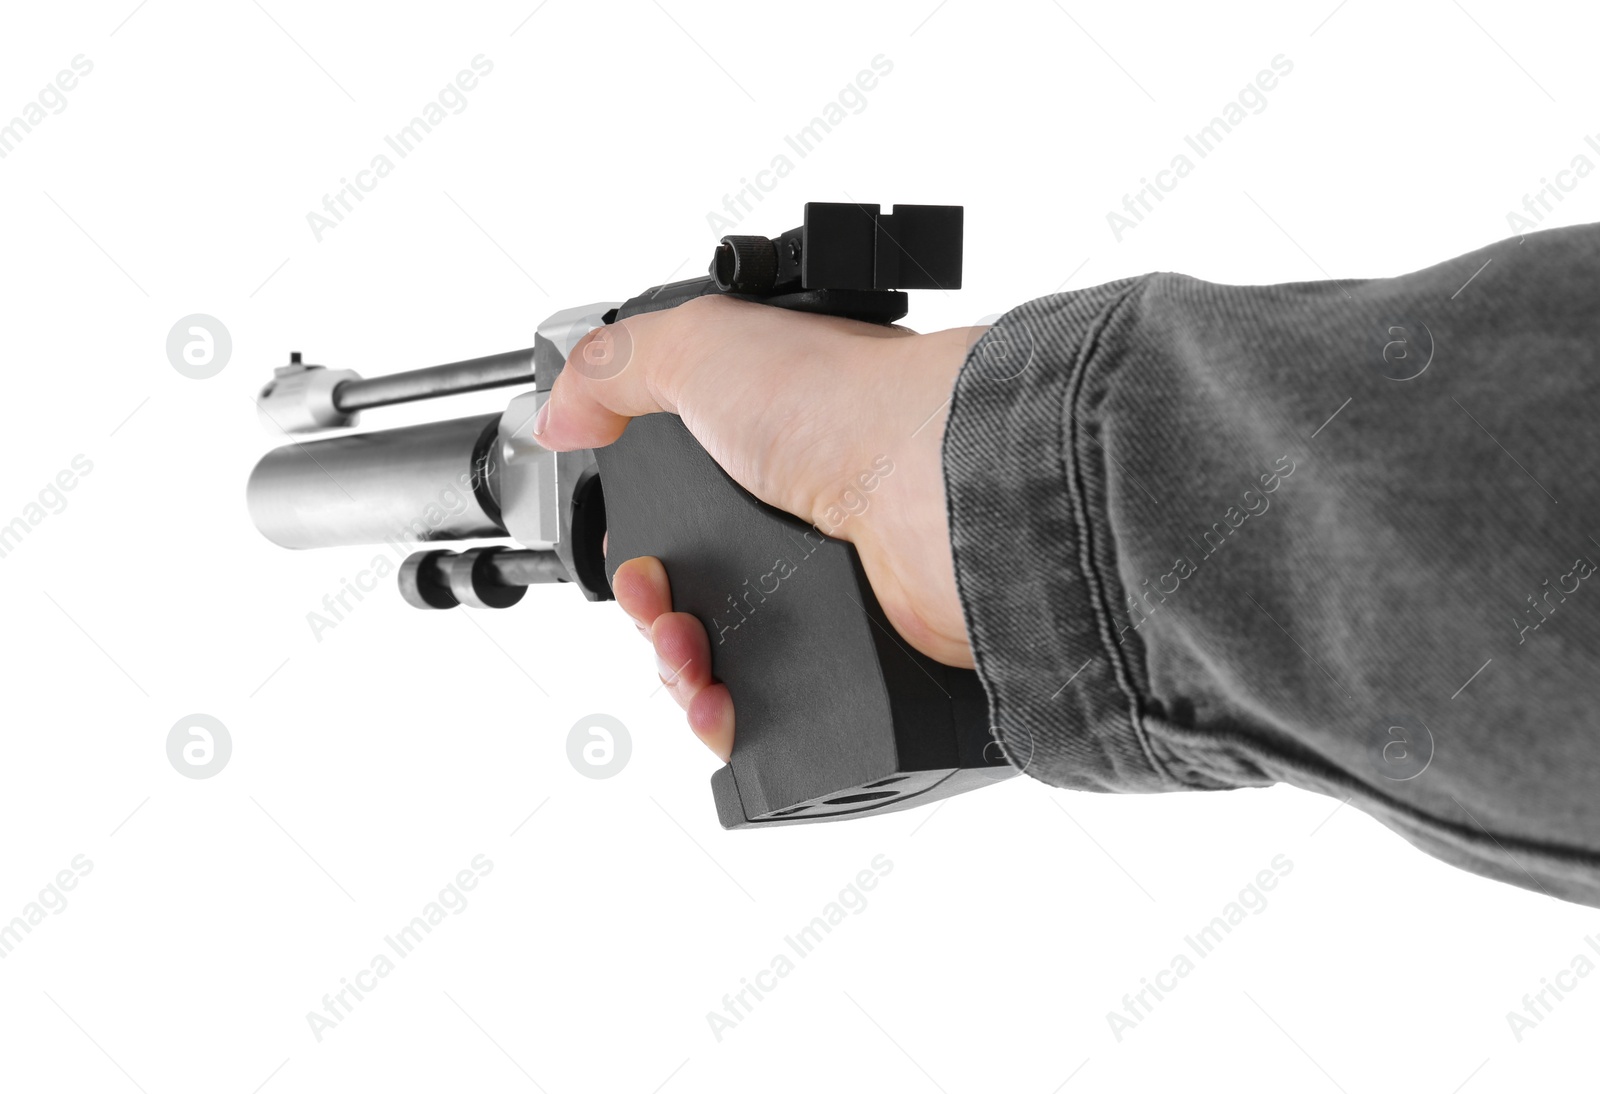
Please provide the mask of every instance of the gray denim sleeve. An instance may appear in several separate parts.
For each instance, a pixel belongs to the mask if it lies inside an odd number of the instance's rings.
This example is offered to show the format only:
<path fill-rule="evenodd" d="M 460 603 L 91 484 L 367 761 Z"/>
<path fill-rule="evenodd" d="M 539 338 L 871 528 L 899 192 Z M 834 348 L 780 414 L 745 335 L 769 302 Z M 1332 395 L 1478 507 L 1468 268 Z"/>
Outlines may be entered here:
<path fill-rule="evenodd" d="M 1600 477 L 1600 225 L 1528 234 L 1399 278 L 1231 287 L 1164 272 L 1032 301 L 1006 314 L 974 347 L 956 384 L 943 452 L 958 587 L 995 731 L 1012 762 L 1053 786 L 1112 792 L 1224 789 L 1286 783 L 1351 801 L 1424 850 L 1457 866 L 1574 902 L 1600 903 Z"/>

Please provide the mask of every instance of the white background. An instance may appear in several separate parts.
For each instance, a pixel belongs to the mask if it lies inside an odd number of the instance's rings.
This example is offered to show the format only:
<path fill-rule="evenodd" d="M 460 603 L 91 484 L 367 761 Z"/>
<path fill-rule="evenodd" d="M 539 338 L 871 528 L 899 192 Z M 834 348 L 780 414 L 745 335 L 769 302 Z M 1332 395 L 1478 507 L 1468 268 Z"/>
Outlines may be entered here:
<path fill-rule="evenodd" d="M 306 615 L 373 557 L 367 548 L 291 554 L 254 533 L 242 500 L 248 469 L 269 446 L 249 399 L 290 350 L 368 375 L 526 346 L 543 314 L 698 272 L 715 237 L 706 219 L 880 53 L 894 69 L 740 226 L 772 235 L 795 225 L 807 199 L 966 204 L 966 288 L 917 298 L 909 322 L 923 329 L 971 323 L 1031 297 L 1160 268 L 1235 282 L 1392 275 L 1511 235 L 1505 216 L 1599 131 L 1593 11 L 1500 2 L 1104 5 L 1070 2 L 752 5 L 515 0 L 469 5 L 121 2 L 7 7 L 0 21 L 0 120 L 23 106 L 79 53 L 95 68 L 0 164 L 0 309 L 7 362 L 0 523 L 18 515 L 78 453 L 94 468 L 0 565 L 5 608 L 5 728 L 0 763 L 0 921 L 17 914 L 79 853 L 93 870 L 0 964 L 0 1087 L 21 1090 L 606 1090 L 1317 1090 L 1509 1091 L 1589 1082 L 1600 978 L 1589 978 L 1519 1044 L 1505 1016 L 1579 953 L 1596 913 L 1462 874 L 1429 859 L 1350 807 L 1290 789 L 1136 799 L 1067 794 L 1023 778 L 922 811 L 759 833 L 720 831 L 706 783 L 716 761 L 692 740 L 622 613 L 563 588 L 536 589 L 512 612 L 419 614 L 384 587 L 317 641 Z M 1294 73 L 1139 227 L 1117 242 L 1105 217 L 1280 53 Z M 1248 921 L 1119 1043 L 1105 1019 L 1279 853 L 1294 869 Z M 317 242 L 305 219 L 479 53 L 494 71 L 342 224 Z M 495 866 L 453 915 L 319 1043 L 305 1019 L 479 853 Z M 880 853 L 894 864 L 868 900 L 720 1042 L 705 1018 Z M 631 728 L 633 760 L 611 780 L 582 778 L 565 757 L 568 728 L 598 710 Z M 225 722 L 235 751 L 215 778 L 181 778 L 165 755 L 168 728 L 194 711 Z M 166 360 L 168 329 L 197 311 L 227 324 L 234 355 L 215 379 L 185 379 Z M 496 408 L 488 397 L 371 414 L 369 427 Z M 1545 224 L 1595 220 L 1600 180 L 1587 179 Z"/>

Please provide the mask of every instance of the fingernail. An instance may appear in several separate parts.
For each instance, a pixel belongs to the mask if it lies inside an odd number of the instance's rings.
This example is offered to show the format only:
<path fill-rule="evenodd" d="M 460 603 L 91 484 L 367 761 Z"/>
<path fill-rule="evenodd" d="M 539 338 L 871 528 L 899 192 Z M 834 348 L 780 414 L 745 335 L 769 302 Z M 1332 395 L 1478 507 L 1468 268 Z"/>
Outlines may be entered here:
<path fill-rule="evenodd" d="M 658 674 L 663 683 L 670 687 L 675 685 L 679 671 L 657 654 L 656 659 Z"/>
<path fill-rule="evenodd" d="M 532 432 L 536 437 L 542 434 L 547 427 L 551 403 L 547 400 L 539 409 L 534 419 L 532 426 Z"/>

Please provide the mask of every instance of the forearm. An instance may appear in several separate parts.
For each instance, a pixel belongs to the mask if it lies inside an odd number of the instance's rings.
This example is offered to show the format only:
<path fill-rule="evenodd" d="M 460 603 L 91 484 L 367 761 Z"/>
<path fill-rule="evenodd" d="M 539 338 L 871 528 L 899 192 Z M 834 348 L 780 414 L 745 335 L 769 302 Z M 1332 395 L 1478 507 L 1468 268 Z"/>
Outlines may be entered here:
<path fill-rule="evenodd" d="M 1600 497 L 1592 452 L 1600 396 L 1593 272 L 1600 267 L 1600 227 L 1537 234 L 1395 279 L 1256 287 L 1219 286 L 1165 273 L 1032 302 L 1006 315 L 975 349 L 958 382 L 943 450 L 957 575 L 972 644 L 1004 745 L 1031 774 L 1059 786 L 1126 791 L 1261 785 L 1278 781 L 1347 796 L 1431 851 L 1474 870 L 1600 904 L 1600 804 L 1586 783 L 1600 750 L 1593 712 L 1600 703 L 1600 601 L 1583 577 L 1600 552 L 1589 520 Z M 1390 725 L 1420 726 L 1405 760 Z M 1426 736 L 1434 741 L 1427 769 L 1416 772 Z"/>

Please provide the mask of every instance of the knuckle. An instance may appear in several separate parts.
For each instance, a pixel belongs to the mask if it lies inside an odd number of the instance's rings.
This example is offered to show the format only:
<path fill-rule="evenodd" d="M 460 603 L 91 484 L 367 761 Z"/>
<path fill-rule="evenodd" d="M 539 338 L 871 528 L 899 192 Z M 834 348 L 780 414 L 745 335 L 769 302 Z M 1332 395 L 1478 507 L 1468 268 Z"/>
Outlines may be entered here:
<path fill-rule="evenodd" d="M 687 309 L 693 312 L 711 312 L 727 304 L 728 300 L 719 294 L 706 294 L 691 298 L 680 305 L 680 309 Z"/>
<path fill-rule="evenodd" d="M 737 312 L 748 304 L 718 293 L 710 293 L 692 298 L 674 309 L 684 317 L 702 321 L 713 318 L 724 318 Z"/>
<path fill-rule="evenodd" d="M 571 370 L 589 380 L 605 380 L 617 376 L 631 361 L 632 338 L 627 328 L 618 323 L 599 327 L 587 334 L 575 345 L 567 363 Z"/>

